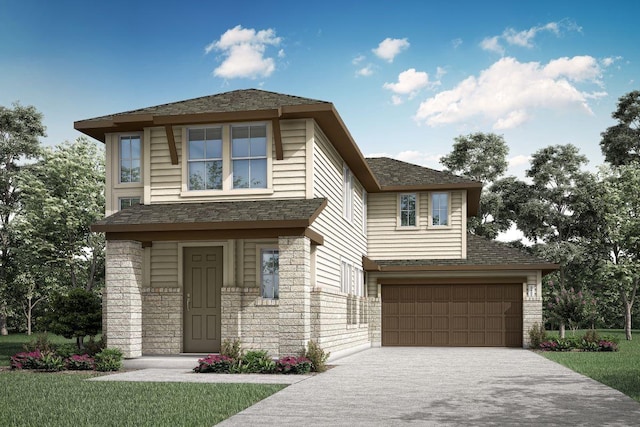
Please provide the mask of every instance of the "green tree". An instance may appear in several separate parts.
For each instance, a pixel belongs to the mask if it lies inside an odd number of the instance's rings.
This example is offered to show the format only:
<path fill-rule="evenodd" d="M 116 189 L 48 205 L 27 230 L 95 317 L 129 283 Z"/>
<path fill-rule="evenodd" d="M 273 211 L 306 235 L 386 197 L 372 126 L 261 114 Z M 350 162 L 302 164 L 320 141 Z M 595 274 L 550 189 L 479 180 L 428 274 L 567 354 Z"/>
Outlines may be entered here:
<path fill-rule="evenodd" d="M 16 218 L 16 233 L 20 238 L 18 245 L 21 259 L 34 262 L 39 271 L 46 269 L 55 276 L 61 285 L 73 288 L 82 287 L 90 291 L 103 279 L 104 253 L 104 236 L 90 231 L 90 225 L 104 216 L 104 170 L 103 157 L 96 145 L 83 137 L 72 143 L 65 143 L 55 148 L 44 151 L 42 160 L 26 169 L 18 182 L 23 189 L 22 198 L 24 209 Z"/>
<path fill-rule="evenodd" d="M 618 106 L 616 111 L 611 116 L 619 122 L 615 125 L 610 127 L 601 134 L 602 138 L 600 143 L 601 149 L 606 161 L 615 166 L 630 164 L 630 163 L 640 161 L 640 91 L 636 90 L 624 95 L 619 98 Z"/>
<path fill-rule="evenodd" d="M 503 208 L 501 194 L 494 190 L 494 182 L 504 175 L 508 165 L 506 158 L 508 154 L 508 147 L 503 137 L 492 133 L 483 133 L 479 132 L 463 136 L 456 137 L 452 152 L 439 160 L 449 171 L 483 183 L 484 187 L 481 194 L 479 216 L 468 218 L 467 227 L 470 232 L 492 239 L 496 238 L 499 233 L 508 230 L 512 223 L 512 219 Z"/>
<path fill-rule="evenodd" d="M 46 316 L 46 321 L 48 330 L 56 334 L 62 335 L 66 338 L 76 338 L 77 345 L 79 349 L 84 348 L 83 340 L 85 336 L 94 336 L 100 332 L 102 316 L 100 297 L 94 293 L 80 288 L 76 288 L 69 291 L 68 295 L 54 294 L 52 298 L 50 310 Z"/>
<path fill-rule="evenodd" d="M 14 245 L 10 224 L 19 208 L 20 192 L 16 185 L 16 181 L 26 160 L 37 158 L 40 153 L 40 143 L 38 138 L 45 136 L 45 128 L 42 124 L 42 115 L 32 106 L 25 106 L 15 103 L 12 108 L 0 107 L 0 335 L 7 335 L 7 318 L 9 314 L 9 307 L 7 290 L 12 281 L 12 276 L 15 272 L 13 257 L 13 249 Z"/>
<path fill-rule="evenodd" d="M 603 285 L 616 293 L 624 311 L 624 326 L 626 338 L 631 341 L 632 318 L 633 308 L 640 281 L 640 191 L 640 163 L 631 163 L 617 167 L 601 169 L 601 185 L 596 189 L 600 201 L 601 225 L 598 238 L 593 242 L 593 246 L 600 248 L 599 252 L 604 255 L 600 270 L 603 280 Z"/>

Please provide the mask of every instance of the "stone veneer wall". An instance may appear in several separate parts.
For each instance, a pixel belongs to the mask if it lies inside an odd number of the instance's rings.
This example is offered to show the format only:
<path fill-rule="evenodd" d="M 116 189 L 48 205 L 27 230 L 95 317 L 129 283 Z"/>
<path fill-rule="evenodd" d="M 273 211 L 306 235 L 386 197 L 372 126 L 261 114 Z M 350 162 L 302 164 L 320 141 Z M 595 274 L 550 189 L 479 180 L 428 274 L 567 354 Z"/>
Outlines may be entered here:
<path fill-rule="evenodd" d="M 142 356 L 142 307 L 141 286 L 143 279 L 142 269 L 143 261 L 143 250 L 140 242 L 128 241 L 108 241 L 106 245 L 106 283 L 103 295 L 103 302 L 108 316 L 103 320 L 107 338 L 107 346 L 121 349 L 125 358 Z"/>
<path fill-rule="evenodd" d="M 310 302 L 311 280 L 310 253 L 310 238 L 297 236 L 293 237 L 280 236 L 278 240 L 279 256 L 279 317 L 278 321 L 279 355 L 286 355 L 296 354 L 305 348 L 311 336 L 311 311 Z"/>
<path fill-rule="evenodd" d="M 222 306 L 221 333 L 223 339 L 230 339 L 239 338 L 244 349 L 258 349 L 268 351 L 271 356 L 280 356 L 279 345 L 279 301 L 260 298 L 260 289 L 253 287 L 248 288 L 230 287 L 222 287 Z"/>
<path fill-rule="evenodd" d="M 181 288 L 151 288 L 142 288 L 142 326 L 143 330 L 142 341 L 142 351 L 144 355 L 163 354 L 179 354 L 182 350 L 183 336 L 182 315 L 182 303 L 183 293 Z"/>
<path fill-rule="evenodd" d="M 381 298 L 369 298 L 369 339 L 373 346 L 381 346 Z"/>
<path fill-rule="evenodd" d="M 543 320 L 542 315 L 542 299 L 538 297 L 524 297 L 523 304 L 523 347 L 528 348 L 530 344 L 529 331 L 535 322 L 539 325 L 542 325 Z"/>
<path fill-rule="evenodd" d="M 360 315 L 357 316 L 358 323 L 352 324 L 347 324 L 347 305 L 349 297 L 347 295 L 318 288 L 314 288 L 311 293 L 311 322 L 312 328 L 311 339 L 315 340 L 326 351 L 334 352 L 369 343 L 369 330 L 371 319 L 371 313 L 368 309 L 367 318 L 367 323 L 360 323 Z"/>

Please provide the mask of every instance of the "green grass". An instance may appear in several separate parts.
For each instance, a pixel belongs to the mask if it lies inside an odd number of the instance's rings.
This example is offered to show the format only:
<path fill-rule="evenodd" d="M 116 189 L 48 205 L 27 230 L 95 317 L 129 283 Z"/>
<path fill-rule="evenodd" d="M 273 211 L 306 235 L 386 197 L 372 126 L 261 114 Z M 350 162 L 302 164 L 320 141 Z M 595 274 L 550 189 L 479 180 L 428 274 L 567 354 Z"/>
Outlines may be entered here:
<path fill-rule="evenodd" d="M 36 426 L 40 425 L 55 426 L 87 425 L 104 426 L 211 426 L 227 418 L 282 389 L 285 385 L 243 384 L 145 383 L 123 382 L 98 382 L 84 381 L 93 374 L 80 374 L 58 373 L 52 374 L 23 371 L 0 371 L 0 425 Z"/>
<path fill-rule="evenodd" d="M 10 366 L 10 357 L 19 352 L 22 352 L 24 344 L 36 339 L 38 335 L 34 333 L 30 336 L 23 334 L 11 334 L 7 336 L 0 336 L 0 366 Z M 51 334 L 47 334 L 50 341 L 56 344 L 70 343 L 75 344 L 75 339 L 67 339 L 61 336 Z"/>
<path fill-rule="evenodd" d="M 624 331 L 618 330 L 599 330 L 598 333 L 602 336 L 616 336 L 619 340 L 619 352 L 541 352 L 543 356 L 604 384 L 616 389 L 640 402 L 640 331 L 632 331 L 634 340 L 628 342 L 625 338 Z M 575 334 L 582 335 L 585 331 L 579 331 Z M 567 336 L 571 336 L 571 331 L 567 331 Z"/>

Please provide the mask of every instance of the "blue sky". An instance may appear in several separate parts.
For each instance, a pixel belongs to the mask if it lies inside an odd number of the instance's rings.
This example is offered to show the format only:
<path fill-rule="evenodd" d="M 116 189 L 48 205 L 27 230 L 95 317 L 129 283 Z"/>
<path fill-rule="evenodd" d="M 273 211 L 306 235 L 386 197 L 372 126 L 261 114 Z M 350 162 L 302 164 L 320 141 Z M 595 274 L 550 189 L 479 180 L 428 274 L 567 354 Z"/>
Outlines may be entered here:
<path fill-rule="evenodd" d="M 450 152 L 454 137 L 478 131 L 503 134 L 510 147 L 511 172 L 521 176 L 529 156 L 538 149 L 553 144 L 575 143 L 590 159 L 592 169 L 602 162 L 599 145 L 600 133 L 615 122 L 610 117 L 620 96 L 640 87 L 640 37 L 636 21 L 640 6 L 635 0 L 612 3 L 588 1 L 485 2 L 423 1 L 312 2 L 119 1 L 102 2 L 72 1 L 48 2 L 0 0 L 0 105 L 8 106 L 15 101 L 35 106 L 44 114 L 49 136 L 42 141 L 51 146 L 80 135 L 72 129 L 75 120 L 243 88 L 258 88 L 333 102 L 365 155 L 385 155 L 440 169 L 438 157 Z"/>

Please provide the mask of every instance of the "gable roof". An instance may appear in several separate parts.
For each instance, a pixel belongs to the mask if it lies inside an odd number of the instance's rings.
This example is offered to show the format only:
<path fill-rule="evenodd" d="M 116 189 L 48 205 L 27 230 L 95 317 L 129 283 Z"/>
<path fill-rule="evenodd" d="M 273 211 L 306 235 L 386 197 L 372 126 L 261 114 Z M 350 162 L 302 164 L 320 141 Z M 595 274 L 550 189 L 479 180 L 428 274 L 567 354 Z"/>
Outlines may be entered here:
<path fill-rule="evenodd" d="M 121 210 L 93 224 L 90 229 L 95 232 L 107 232 L 109 241 L 126 239 L 142 241 L 163 240 L 175 240 L 174 235 L 191 233 L 191 238 L 197 240 L 214 237 L 216 232 L 220 235 L 232 233 L 236 236 L 245 234 L 249 237 L 278 237 L 283 230 L 307 235 L 309 232 L 308 228 L 327 205 L 326 199 L 317 198 L 313 199 L 286 199 L 244 200 L 220 202 L 137 205 Z M 312 232 L 308 236 L 317 244 L 322 244 L 322 235 Z"/>
<path fill-rule="evenodd" d="M 559 266 L 523 251 L 509 246 L 507 244 L 471 234 L 467 234 L 467 259 L 414 259 L 392 260 L 368 260 L 378 266 L 369 265 L 375 271 L 395 272 L 406 271 L 440 271 L 465 270 L 542 270 L 544 274 L 557 270 Z"/>
<path fill-rule="evenodd" d="M 467 213 L 470 217 L 478 214 L 480 195 L 482 188 L 482 183 L 444 171 L 440 171 L 390 158 L 386 157 L 366 158 L 366 161 L 383 191 L 441 191 L 459 189 L 464 189 L 468 191 Z"/>

